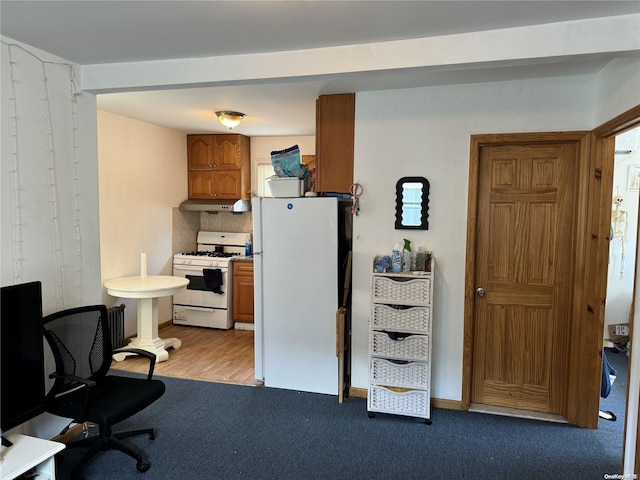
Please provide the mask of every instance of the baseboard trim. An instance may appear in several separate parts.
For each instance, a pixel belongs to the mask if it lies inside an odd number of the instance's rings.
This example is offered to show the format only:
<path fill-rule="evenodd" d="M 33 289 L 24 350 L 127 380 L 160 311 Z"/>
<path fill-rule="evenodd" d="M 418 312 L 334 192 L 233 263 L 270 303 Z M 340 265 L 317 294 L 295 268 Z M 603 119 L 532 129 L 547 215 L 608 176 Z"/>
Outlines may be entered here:
<path fill-rule="evenodd" d="M 463 410 L 461 401 L 451 400 L 447 399 L 431 398 L 431 403 L 434 408 L 439 408 L 451 410 Z M 368 394 L 368 390 L 364 388 L 350 387 L 349 390 L 349 396 L 360 398 L 367 398 Z"/>
<path fill-rule="evenodd" d="M 462 406 L 462 402 L 459 400 L 442 399 L 436 398 L 432 398 L 431 401 L 433 407 L 438 408 L 452 410 L 456 410 L 460 411 L 463 410 Z"/>
<path fill-rule="evenodd" d="M 158 329 L 162 329 L 170 326 L 173 325 L 173 319 L 166 321 L 158 324 Z"/>
<path fill-rule="evenodd" d="M 349 396 L 360 398 L 367 398 L 368 394 L 368 390 L 366 389 L 354 387 L 349 387 Z"/>

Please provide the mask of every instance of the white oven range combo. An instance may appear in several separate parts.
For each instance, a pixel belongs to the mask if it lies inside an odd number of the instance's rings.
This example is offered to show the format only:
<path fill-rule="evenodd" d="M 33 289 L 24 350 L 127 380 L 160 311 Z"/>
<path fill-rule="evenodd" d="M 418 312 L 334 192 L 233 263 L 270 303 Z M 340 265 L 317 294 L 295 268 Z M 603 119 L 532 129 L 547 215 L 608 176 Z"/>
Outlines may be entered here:
<path fill-rule="evenodd" d="M 173 323 L 177 325 L 195 326 L 222 329 L 231 329 L 234 325 L 232 309 L 233 302 L 231 257 L 245 256 L 245 249 L 246 233 L 235 233 L 200 231 L 197 236 L 197 251 L 175 254 L 173 261 L 173 275 L 188 278 L 190 282 L 185 291 L 173 296 Z"/>

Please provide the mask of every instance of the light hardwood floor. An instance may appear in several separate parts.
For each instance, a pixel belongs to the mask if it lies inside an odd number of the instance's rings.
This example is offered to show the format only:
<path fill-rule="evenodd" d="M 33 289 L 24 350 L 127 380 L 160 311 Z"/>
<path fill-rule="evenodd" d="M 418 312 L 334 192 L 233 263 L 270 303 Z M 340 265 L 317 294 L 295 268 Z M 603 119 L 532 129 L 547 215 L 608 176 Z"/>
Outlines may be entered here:
<path fill-rule="evenodd" d="M 177 326 L 170 322 L 160 326 L 159 333 L 160 338 L 178 338 L 183 342 L 179 349 L 169 349 L 169 360 L 156 363 L 154 375 L 173 377 L 204 381 L 250 385 L 260 385 L 255 381 L 253 331 L 243 330 L 223 330 L 195 327 Z M 128 357 L 124 361 L 111 363 L 113 369 L 144 373 L 148 372 L 148 360 L 140 358 Z"/>

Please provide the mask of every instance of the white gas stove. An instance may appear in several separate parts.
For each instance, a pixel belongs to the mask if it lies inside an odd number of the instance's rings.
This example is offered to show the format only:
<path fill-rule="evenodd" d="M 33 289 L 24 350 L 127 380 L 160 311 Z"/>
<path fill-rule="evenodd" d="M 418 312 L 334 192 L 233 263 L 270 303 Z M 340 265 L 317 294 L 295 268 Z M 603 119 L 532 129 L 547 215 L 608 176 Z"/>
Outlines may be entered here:
<path fill-rule="evenodd" d="M 173 275 L 188 278 L 190 282 L 185 292 L 173 296 L 173 324 L 224 329 L 233 328 L 232 299 L 232 270 L 229 265 L 231 258 L 245 255 L 245 249 L 246 233 L 232 233 L 199 231 L 197 238 L 197 251 L 175 254 L 173 262 Z"/>

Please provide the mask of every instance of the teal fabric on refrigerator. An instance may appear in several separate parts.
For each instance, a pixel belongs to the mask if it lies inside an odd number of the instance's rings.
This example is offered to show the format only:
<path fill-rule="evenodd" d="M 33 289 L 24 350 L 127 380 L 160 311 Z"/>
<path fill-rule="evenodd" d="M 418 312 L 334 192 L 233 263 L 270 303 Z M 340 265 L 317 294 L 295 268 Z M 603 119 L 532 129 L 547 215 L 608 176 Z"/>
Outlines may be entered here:
<path fill-rule="evenodd" d="M 271 161 L 275 172 L 278 177 L 296 177 L 302 179 L 306 178 L 309 174 L 308 169 L 301 162 L 300 152 L 298 144 L 283 150 L 271 152 Z"/>

